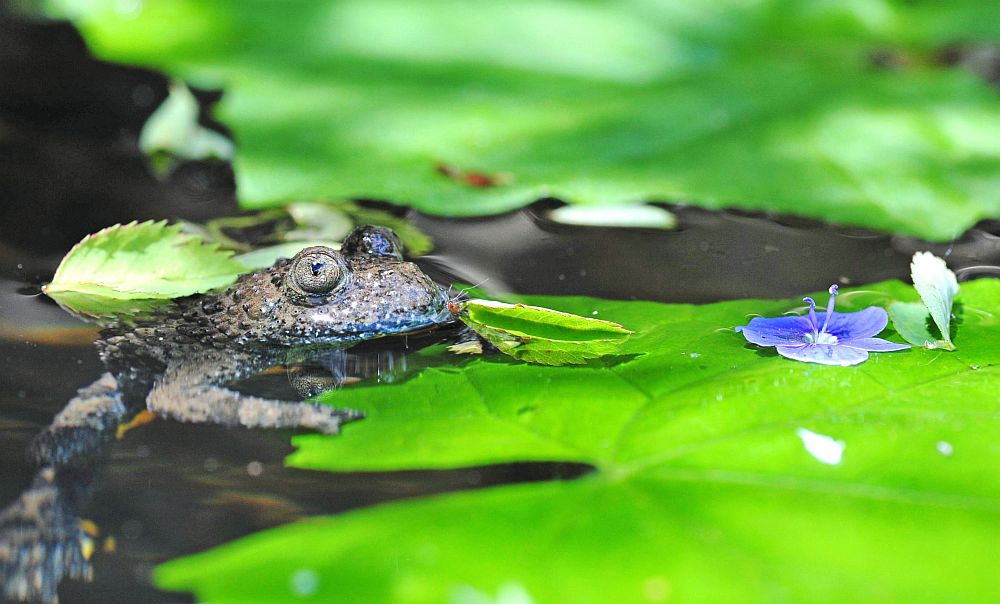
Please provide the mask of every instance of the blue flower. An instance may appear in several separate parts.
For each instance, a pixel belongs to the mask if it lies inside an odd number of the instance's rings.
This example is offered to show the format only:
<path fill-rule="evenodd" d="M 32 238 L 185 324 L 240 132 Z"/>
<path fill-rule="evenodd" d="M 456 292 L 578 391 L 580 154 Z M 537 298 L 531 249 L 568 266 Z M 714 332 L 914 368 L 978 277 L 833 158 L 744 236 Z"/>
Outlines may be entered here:
<path fill-rule="evenodd" d="M 778 353 L 793 360 L 831 365 L 848 366 L 860 363 L 868 359 L 869 351 L 886 352 L 907 349 L 910 345 L 894 343 L 874 336 L 886 327 L 888 320 L 887 312 L 879 307 L 870 307 L 857 312 L 845 313 L 834 312 L 835 298 L 838 293 L 838 286 L 834 285 L 829 288 L 830 296 L 826 312 L 816 313 L 814 299 L 807 297 L 802 299 L 809 304 L 808 315 L 767 318 L 759 317 L 752 319 L 748 325 L 736 327 L 736 332 L 741 332 L 749 342 L 762 346 L 775 346 Z"/>

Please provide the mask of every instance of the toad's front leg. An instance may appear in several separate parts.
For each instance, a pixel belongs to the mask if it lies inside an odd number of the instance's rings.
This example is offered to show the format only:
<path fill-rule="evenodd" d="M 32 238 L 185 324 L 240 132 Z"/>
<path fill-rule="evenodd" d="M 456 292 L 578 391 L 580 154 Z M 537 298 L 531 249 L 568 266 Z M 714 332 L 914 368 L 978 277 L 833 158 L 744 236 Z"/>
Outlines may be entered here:
<path fill-rule="evenodd" d="M 147 398 L 147 406 L 151 412 L 183 422 L 208 423 L 231 426 L 278 428 L 305 428 L 336 435 L 343 423 L 362 417 L 360 412 L 347 409 L 339 409 L 317 404 L 276 400 L 247 395 L 225 388 L 221 384 L 255 374 L 267 364 L 247 356 L 213 354 L 206 357 L 198 357 L 174 363 L 167 369 L 162 380 L 155 385 Z"/>

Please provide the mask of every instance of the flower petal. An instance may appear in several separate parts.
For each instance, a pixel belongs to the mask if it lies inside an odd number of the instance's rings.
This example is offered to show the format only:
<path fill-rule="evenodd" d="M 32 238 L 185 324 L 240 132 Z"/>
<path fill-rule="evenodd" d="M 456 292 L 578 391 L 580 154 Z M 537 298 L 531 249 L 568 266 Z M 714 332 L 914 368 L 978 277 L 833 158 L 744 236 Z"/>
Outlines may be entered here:
<path fill-rule="evenodd" d="M 837 336 L 838 340 L 851 340 L 871 337 L 884 330 L 888 322 L 887 312 L 882 308 L 873 306 L 857 312 L 845 313 L 833 312 L 827 325 L 826 332 Z M 825 313 L 819 313 L 819 320 L 821 324 L 825 321 Z"/>
<path fill-rule="evenodd" d="M 883 352 L 887 352 L 903 350 L 910 348 L 909 344 L 901 344 L 893 342 L 880 338 L 857 338 L 857 339 L 841 341 L 837 344 L 844 346 L 870 351 Z"/>
<path fill-rule="evenodd" d="M 749 342 L 762 346 L 768 346 L 802 344 L 804 335 L 812 332 L 812 326 L 808 318 L 804 316 L 787 316 L 772 318 L 755 317 L 748 325 L 736 327 L 736 332 L 742 332 Z"/>
<path fill-rule="evenodd" d="M 776 349 L 779 354 L 787 358 L 798 361 L 840 366 L 848 366 L 858 364 L 866 360 L 869 356 L 868 352 L 859 348 L 830 344 L 807 344 L 794 346 L 790 345 L 779 345 Z"/>

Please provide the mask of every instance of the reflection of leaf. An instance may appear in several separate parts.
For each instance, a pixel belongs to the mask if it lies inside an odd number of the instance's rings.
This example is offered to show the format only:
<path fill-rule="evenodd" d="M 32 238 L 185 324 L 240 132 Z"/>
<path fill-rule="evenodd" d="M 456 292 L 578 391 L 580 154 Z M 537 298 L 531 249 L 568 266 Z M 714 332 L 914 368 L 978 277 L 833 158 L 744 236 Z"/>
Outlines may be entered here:
<path fill-rule="evenodd" d="M 314 518 L 161 566 L 156 574 L 160 586 L 195 591 L 201 600 L 215 602 L 287 601 L 295 594 L 290 578 L 307 571 L 316 579 L 306 600 L 330 602 L 445 602 L 470 588 L 489 595 L 515 583 L 537 603 L 589 602 L 988 602 L 1000 598 L 992 566 L 1000 519 L 999 440 L 995 386 L 1000 365 L 1000 326 L 968 312 L 964 329 L 977 334 L 955 354 L 907 352 L 878 356 L 855 368 L 798 364 L 746 349 L 739 335 L 719 327 L 745 323 L 748 314 L 779 315 L 800 301 L 732 301 L 701 306 L 538 297 L 524 301 L 582 315 L 610 316 L 638 330 L 621 349 L 631 360 L 576 367 L 544 367 L 477 358 L 461 366 L 434 367 L 396 384 L 346 389 L 324 395 L 328 403 L 364 410 L 367 419 L 347 426 L 342 436 L 300 435 L 293 440 L 300 450 L 288 460 L 294 466 L 346 472 L 461 467 L 522 461 L 567 461 L 591 464 L 596 470 L 578 480 L 512 485 L 387 504 L 330 518 Z M 962 286 L 966 304 L 984 313 L 1000 313 L 1000 281 L 983 279 Z M 801 430 L 828 437 L 846 448 L 835 466 L 818 459 L 804 446 Z M 865 288 L 896 299 L 913 299 L 910 286 L 892 282 Z M 861 293 L 842 299 L 845 306 L 868 306 Z"/>
<path fill-rule="evenodd" d="M 632 332 L 615 323 L 575 315 L 523 304 L 510 304 L 487 300 L 474 299 L 455 303 L 458 307 L 458 318 L 504 353 L 523 361 L 548 365 L 582 364 L 588 360 L 615 353 Z"/>
<path fill-rule="evenodd" d="M 50 0 L 77 21 L 95 53 L 105 58 L 156 67 L 193 82 L 227 89 L 218 110 L 240 143 L 234 161 L 240 199 L 254 208 L 295 199 L 358 198 L 390 200 L 436 214 L 472 215 L 505 211 L 545 197 L 604 204 L 678 200 L 707 207 L 734 206 L 781 211 L 941 239 L 953 237 L 982 217 L 1000 214 L 1000 113 L 1000 97 L 975 76 L 934 65 L 935 52 L 948 41 L 1000 39 L 1000 4 L 967 0 L 945 3 L 878 0 L 827 3 L 816 0 L 640 0 L 625 3 L 568 1 L 471 3 L 451 0 L 300 1 L 289 11 L 274 3 L 233 0 L 146 0 L 138 11 L 121 11 L 116 0 Z M 895 70 L 874 68 L 868 58 L 872 51 L 905 48 L 911 60 Z M 510 175 L 491 186 L 474 186 L 436 171 L 439 165 L 458 166 L 465 174 Z"/>
<path fill-rule="evenodd" d="M 233 152 L 233 143 L 223 135 L 200 125 L 198 121 L 199 107 L 196 99 L 184 83 L 176 81 L 171 83 L 167 99 L 151 115 L 143 127 L 139 140 L 139 145 L 143 152 L 151 156 L 163 153 L 176 157 L 193 160 L 210 158 L 231 159 Z"/>
<path fill-rule="evenodd" d="M 166 226 L 165 222 L 133 223 L 106 228 L 87 237 L 71 249 L 58 267 L 51 283 L 44 287 L 45 293 L 69 309 L 90 316 L 103 316 L 145 310 L 167 299 L 204 292 L 229 285 L 246 269 L 231 257 L 231 253 L 218 250 L 217 246 L 204 244 L 198 237 L 182 232 L 180 225 Z"/>
<path fill-rule="evenodd" d="M 941 335 L 942 340 L 935 346 L 949 350 L 956 349 L 950 337 L 950 325 L 954 301 L 959 289 L 955 274 L 947 268 L 944 260 L 928 252 L 916 252 L 911 263 L 911 278 L 916 289 Z"/>

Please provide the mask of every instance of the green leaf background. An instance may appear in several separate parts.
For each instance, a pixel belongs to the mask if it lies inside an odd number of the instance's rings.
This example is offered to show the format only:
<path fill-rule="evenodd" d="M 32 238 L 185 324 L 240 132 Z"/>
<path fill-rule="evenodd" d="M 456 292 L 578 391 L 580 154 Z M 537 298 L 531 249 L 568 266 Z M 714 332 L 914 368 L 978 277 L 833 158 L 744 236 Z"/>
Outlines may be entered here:
<path fill-rule="evenodd" d="M 1000 281 L 984 279 L 963 284 L 961 298 L 968 316 L 957 336 L 958 352 L 915 350 L 878 354 L 859 366 L 842 368 L 797 363 L 749 345 L 728 326 L 744 324 L 753 313 L 774 316 L 803 306 L 799 301 L 733 301 L 700 306 L 531 296 L 523 301 L 581 315 L 612 318 L 636 330 L 618 356 L 575 368 L 524 365 L 503 357 L 476 358 L 460 366 L 431 367 L 400 383 L 344 389 L 326 395 L 326 403 L 362 409 L 368 418 L 347 426 L 342 436 L 298 435 L 290 465 L 339 472 L 463 467 L 518 461 L 568 461 L 590 464 L 595 471 L 577 480 L 503 486 L 381 505 L 333 517 L 308 519 L 160 566 L 156 579 L 163 588 L 194 591 L 204 601 L 447 602 L 500 601 L 503 593 L 533 602 L 986 602 L 1000 599 L 992 555 L 1000 534 L 1000 407 L 996 387 L 1000 347 Z M 843 310 L 917 299 L 912 288 L 896 281 L 841 295 Z M 842 463 L 830 466 L 811 456 L 796 432 L 801 427 L 846 443 Z"/>
<path fill-rule="evenodd" d="M 240 199 L 251 208 L 294 200 L 345 197 L 386 199 L 435 214 L 462 216 L 503 212 L 551 195 L 573 203 L 606 205 L 651 200 L 781 211 L 941 240 L 956 236 L 982 217 L 1000 215 L 1000 96 L 976 75 L 942 65 L 938 55 L 950 44 L 1000 40 L 1000 5 L 968 0 L 944 3 L 869 0 L 834 2 L 819 0 L 713 0 L 695 3 L 678 0 L 503 2 L 375 0 L 365 2 L 250 0 L 150 0 L 132 5 L 112 0 L 49 0 L 52 13 L 71 16 L 99 57 L 160 69 L 198 85 L 225 88 L 220 114 L 238 143 L 235 165 Z M 476 187 L 440 174 L 441 165 L 453 171 L 503 175 L 496 187 Z M 887 50 L 895 68 L 875 69 L 871 55 Z"/>

